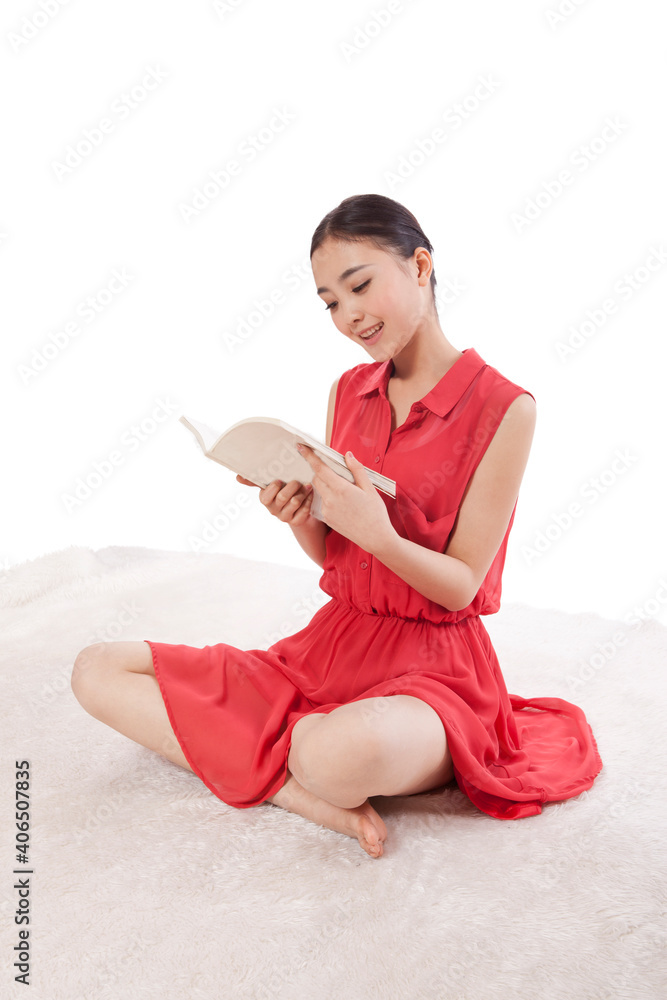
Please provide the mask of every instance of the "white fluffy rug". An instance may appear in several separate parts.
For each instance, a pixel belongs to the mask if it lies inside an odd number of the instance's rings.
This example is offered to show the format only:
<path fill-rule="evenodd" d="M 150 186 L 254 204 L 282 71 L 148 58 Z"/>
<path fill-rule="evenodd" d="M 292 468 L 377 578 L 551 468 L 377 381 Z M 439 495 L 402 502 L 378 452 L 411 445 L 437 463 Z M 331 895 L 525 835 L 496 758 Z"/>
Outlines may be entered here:
<path fill-rule="evenodd" d="M 509 604 L 484 620 L 499 656 L 509 691 L 526 697 L 554 695 L 573 700 L 585 710 L 605 765 L 591 790 L 567 802 L 547 804 L 541 815 L 515 821 L 496 820 L 478 811 L 456 787 L 412 797 L 373 798 L 390 832 L 383 859 L 372 860 L 355 841 L 269 804 L 239 811 L 216 798 L 195 776 L 105 726 L 82 710 L 68 686 L 73 661 L 80 648 L 99 639 L 151 639 L 199 646 L 224 641 L 245 648 L 262 647 L 300 628 L 327 597 L 318 589 L 319 570 L 305 571 L 218 554 L 193 554 L 120 547 L 99 550 L 71 547 L 9 569 L 2 580 L 2 885 L 2 996 L 28 995 L 14 981 L 17 890 L 12 888 L 14 759 L 28 759 L 32 773 L 30 997 L 51 1000 L 339 999 L 344 1000 L 608 1000 L 665 996 L 665 689 L 667 630 L 653 621 L 634 628 L 593 615 L 574 615 Z M 606 659 L 596 644 L 609 644 L 619 632 L 626 637 Z"/>

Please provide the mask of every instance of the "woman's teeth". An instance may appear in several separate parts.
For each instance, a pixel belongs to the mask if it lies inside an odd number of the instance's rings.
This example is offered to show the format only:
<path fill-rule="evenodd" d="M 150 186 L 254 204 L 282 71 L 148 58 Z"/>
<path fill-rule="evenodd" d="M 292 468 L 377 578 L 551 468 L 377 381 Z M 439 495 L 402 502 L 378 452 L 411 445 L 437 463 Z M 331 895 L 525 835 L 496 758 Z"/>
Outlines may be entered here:
<path fill-rule="evenodd" d="M 383 323 L 379 323 L 364 335 L 360 335 L 361 339 L 365 340 L 369 340 L 378 335 L 383 326 Z"/>

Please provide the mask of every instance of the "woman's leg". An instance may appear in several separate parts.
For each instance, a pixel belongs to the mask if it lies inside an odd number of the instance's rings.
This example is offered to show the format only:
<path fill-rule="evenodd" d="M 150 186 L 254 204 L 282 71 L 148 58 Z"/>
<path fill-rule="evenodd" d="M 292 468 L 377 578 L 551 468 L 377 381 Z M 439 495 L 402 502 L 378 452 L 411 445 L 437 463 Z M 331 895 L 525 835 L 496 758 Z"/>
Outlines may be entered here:
<path fill-rule="evenodd" d="M 72 673 L 71 686 L 76 698 L 89 714 L 136 742 L 159 753 L 180 766 L 192 770 L 173 732 L 154 670 L 150 646 L 144 641 L 111 641 L 96 643 L 83 649 L 76 658 Z"/>
<path fill-rule="evenodd" d="M 342 705 L 328 713 L 310 713 L 299 720 L 293 728 L 288 763 L 288 782 L 270 800 L 332 829 L 357 836 L 362 847 L 373 857 L 381 857 L 387 833 L 382 819 L 370 804 L 369 796 L 412 795 L 439 788 L 454 780 L 453 764 L 443 724 L 435 710 L 422 699 L 409 695 L 393 695 L 362 699 Z"/>
<path fill-rule="evenodd" d="M 409 695 L 392 695 L 357 700 L 340 706 L 329 713 L 305 716 L 294 727 L 288 761 L 290 770 L 304 788 L 327 801 L 348 808 L 356 806 L 371 796 L 411 795 L 441 787 L 454 779 L 453 764 L 443 724 L 435 710 L 422 699 Z"/>
<path fill-rule="evenodd" d="M 150 646 L 144 641 L 112 641 L 96 643 L 83 649 L 75 660 L 71 681 L 73 693 L 89 714 L 141 745 L 153 750 L 182 767 L 192 770 L 173 732 L 155 673 Z M 267 801 L 328 828 L 358 839 L 362 847 L 373 857 L 381 857 L 387 833 L 383 821 L 367 801 L 352 810 L 331 804 L 303 788 L 288 770 L 285 785 Z"/>

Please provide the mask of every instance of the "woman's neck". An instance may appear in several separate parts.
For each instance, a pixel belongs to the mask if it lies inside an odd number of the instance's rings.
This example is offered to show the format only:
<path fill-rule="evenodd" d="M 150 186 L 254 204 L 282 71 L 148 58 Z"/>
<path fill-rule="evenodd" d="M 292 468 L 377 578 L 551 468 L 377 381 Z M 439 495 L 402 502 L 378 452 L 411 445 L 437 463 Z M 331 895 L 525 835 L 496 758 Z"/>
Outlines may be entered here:
<path fill-rule="evenodd" d="M 435 385 L 463 353 L 448 342 L 438 323 L 436 319 L 433 322 L 417 330 L 409 342 L 393 359 L 393 369 L 391 377 L 405 384 L 424 384 Z"/>

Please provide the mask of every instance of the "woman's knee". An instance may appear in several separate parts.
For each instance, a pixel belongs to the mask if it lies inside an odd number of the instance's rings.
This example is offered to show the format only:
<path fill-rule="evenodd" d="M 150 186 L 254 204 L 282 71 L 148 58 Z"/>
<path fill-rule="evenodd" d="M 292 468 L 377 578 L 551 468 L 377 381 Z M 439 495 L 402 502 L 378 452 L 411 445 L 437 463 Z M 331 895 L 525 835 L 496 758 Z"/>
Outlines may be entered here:
<path fill-rule="evenodd" d="M 155 674 L 151 649 L 146 641 L 128 641 L 115 640 L 96 642 L 82 649 L 75 659 L 72 675 L 80 685 L 86 683 L 87 679 L 100 676 L 106 678 L 113 670 L 128 670 L 133 672 Z"/>
<path fill-rule="evenodd" d="M 71 678 L 71 689 L 80 703 L 84 704 L 99 687 L 101 670 L 101 665 L 105 657 L 105 647 L 110 643 L 98 642 L 85 647 L 77 654 L 73 666 Z"/>
<path fill-rule="evenodd" d="M 151 646 L 145 641 L 127 641 L 115 640 L 97 642 L 83 648 L 75 658 L 71 678 L 71 688 L 78 701 L 90 711 L 90 705 L 99 705 L 108 695 L 109 685 L 117 681 L 124 671 L 155 675 Z"/>
<path fill-rule="evenodd" d="M 318 724 L 305 731 L 300 741 L 294 758 L 290 757 L 290 770 L 304 787 L 319 786 L 342 780 L 347 783 L 364 780 L 368 773 L 372 771 L 382 752 L 381 742 L 372 728 L 360 726 L 354 717 L 334 711 L 322 717 Z"/>

